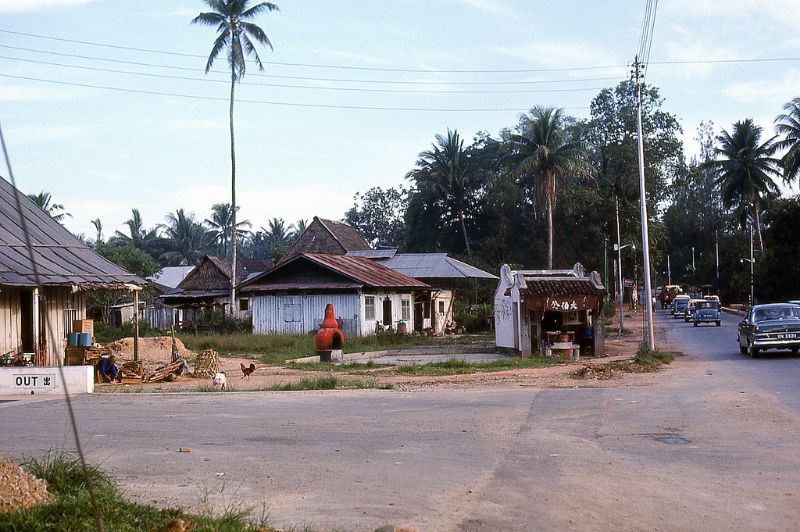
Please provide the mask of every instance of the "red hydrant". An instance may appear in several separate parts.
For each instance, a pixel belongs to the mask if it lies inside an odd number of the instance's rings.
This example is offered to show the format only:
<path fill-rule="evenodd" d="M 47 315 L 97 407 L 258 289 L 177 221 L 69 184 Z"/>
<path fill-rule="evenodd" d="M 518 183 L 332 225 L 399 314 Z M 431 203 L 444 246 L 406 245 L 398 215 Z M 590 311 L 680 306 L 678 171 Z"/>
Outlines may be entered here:
<path fill-rule="evenodd" d="M 332 351 L 337 350 L 343 350 L 344 336 L 342 332 L 339 328 L 338 323 L 335 317 L 334 308 L 332 304 L 327 304 L 325 310 L 325 316 L 320 328 L 315 337 L 315 341 L 316 351 L 320 358 L 320 362 L 331 362 L 332 355 Z"/>

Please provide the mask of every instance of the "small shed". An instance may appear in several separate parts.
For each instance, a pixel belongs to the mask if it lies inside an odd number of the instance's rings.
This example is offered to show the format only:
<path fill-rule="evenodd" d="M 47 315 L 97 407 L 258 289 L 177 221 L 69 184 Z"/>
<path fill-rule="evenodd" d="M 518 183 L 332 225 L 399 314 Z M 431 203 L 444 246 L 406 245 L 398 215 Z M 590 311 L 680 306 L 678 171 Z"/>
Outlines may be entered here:
<path fill-rule="evenodd" d="M 204 256 L 200 263 L 189 272 L 174 289 L 156 298 L 163 304 L 180 309 L 178 327 L 192 326 L 202 319 L 203 312 L 215 309 L 225 309 L 230 303 L 230 297 L 232 270 L 232 260 L 215 256 Z M 244 259 L 237 262 L 237 273 L 235 283 L 239 284 L 248 278 L 267 270 L 273 265 L 268 261 L 253 259 Z M 251 308 L 249 296 L 237 293 L 235 315 L 239 319 L 250 317 Z"/>
<path fill-rule="evenodd" d="M 572 350 L 589 355 L 604 353 L 604 323 L 602 309 L 607 292 L 597 271 L 586 275 L 582 265 L 577 263 L 572 270 L 524 270 L 514 271 L 507 265 L 503 265 L 498 286 L 495 295 L 495 319 L 496 343 L 498 350 L 529 356 L 535 353 L 547 354 L 553 347 Z"/>
<path fill-rule="evenodd" d="M 413 326 L 412 302 L 418 297 L 429 297 L 430 285 L 390 269 L 366 258 L 329 254 L 303 253 L 277 265 L 273 269 L 251 278 L 240 285 L 240 293 L 253 299 L 253 332 L 263 334 L 303 334 L 317 330 L 322 320 L 326 304 L 331 303 L 346 335 L 361 336 L 371 334 L 382 328 L 396 330 L 405 326 L 409 331 Z"/>
<path fill-rule="evenodd" d="M 6 355 L 25 355 L 38 365 L 59 365 L 63 360 L 67 336 L 72 330 L 73 321 L 86 318 L 86 297 L 88 292 L 96 290 L 123 290 L 138 293 L 145 281 L 121 268 L 98 254 L 48 215 L 29 198 L 18 191 L 4 179 L 0 177 L 0 358 L 6 359 Z M 32 245 L 29 250 L 23 226 L 23 219 Z M 17 208 L 17 197 L 21 205 L 21 213 Z"/>

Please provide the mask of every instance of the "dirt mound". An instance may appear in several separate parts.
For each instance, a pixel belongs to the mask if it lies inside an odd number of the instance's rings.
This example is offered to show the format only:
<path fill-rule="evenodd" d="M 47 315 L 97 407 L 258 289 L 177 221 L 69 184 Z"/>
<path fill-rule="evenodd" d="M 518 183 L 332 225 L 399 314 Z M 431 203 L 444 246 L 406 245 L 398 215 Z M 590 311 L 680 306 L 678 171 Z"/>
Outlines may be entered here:
<path fill-rule="evenodd" d="M 6 513 L 21 509 L 30 508 L 48 499 L 47 483 L 23 471 L 19 466 L 4 458 L 0 457 L 0 513 Z"/>
<path fill-rule="evenodd" d="M 139 339 L 139 357 L 143 362 L 160 363 L 169 363 L 172 359 L 172 338 L 168 336 L 163 336 L 159 337 L 148 337 Z M 133 337 L 127 337 L 105 345 L 119 358 L 125 360 L 133 358 Z M 176 343 L 179 356 L 185 359 L 189 358 L 193 358 L 197 355 L 186 348 L 181 340 L 176 338 Z"/>

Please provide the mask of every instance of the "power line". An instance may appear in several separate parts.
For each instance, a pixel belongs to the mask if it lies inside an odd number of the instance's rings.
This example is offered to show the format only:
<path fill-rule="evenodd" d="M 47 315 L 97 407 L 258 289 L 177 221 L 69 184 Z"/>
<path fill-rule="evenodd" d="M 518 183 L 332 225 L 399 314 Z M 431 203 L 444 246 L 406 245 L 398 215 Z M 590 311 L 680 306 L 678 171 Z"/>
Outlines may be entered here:
<path fill-rule="evenodd" d="M 419 94 L 498 94 L 567 92 L 596 91 L 602 89 L 598 87 L 564 88 L 560 89 L 518 90 L 452 90 L 448 89 L 438 90 L 381 89 L 374 88 L 332 87 L 252 82 L 240 82 L 241 85 L 318 90 L 361 92 Z M 189 77 L 122 70 L 101 68 L 82 65 L 74 65 L 0 55 L 0 59 L 5 59 L 38 64 L 91 71 L 150 77 L 153 78 L 182 80 L 206 83 L 217 83 L 230 84 L 229 80 Z"/>
<path fill-rule="evenodd" d="M 248 77 L 261 77 L 275 79 L 291 79 L 309 81 L 322 81 L 352 83 L 377 84 L 420 85 L 454 85 L 458 86 L 485 85 L 522 85 L 556 83 L 566 83 L 588 81 L 605 81 L 621 79 L 617 77 L 573 78 L 566 78 L 551 80 L 486 81 L 476 81 L 462 82 L 426 80 L 422 81 L 398 80 L 373 80 L 322 77 L 294 76 L 267 74 L 257 73 L 248 73 Z M 73 58 L 137 66 L 187 71 L 196 73 L 202 70 L 201 68 L 186 67 L 130 61 L 50 51 L 0 44 L 0 48 Z M 211 69 L 211 73 L 229 76 L 229 72 Z"/>
<path fill-rule="evenodd" d="M 262 64 L 308 68 L 321 68 L 347 70 L 362 71 L 406 73 L 520 73 L 560 72 L 569 71 L 596 70 L 618 68 L 623 68 L 627 65 L 613 65 L 558 68 L 522 69 L 440 69 L 436 70 L 426 69 L 375 67 L 369 67 L 346 65 L 336 65 L 317 63 L 284 62 L 272 61 L 262 61 Z M 207 56 L 162 50 L 150 49 L 71 39 L 0 29 L 0 33 L 4 33 L 36 38 L 114 49 L 175 56 L 207 59 Z"/>
<path fill-rule="evenodd" d="M 389 111 L 412 112 L 526 112 L 528 109 L 516 108 L 432 108 L 410 107 L 376 106 L 317 104 L 260 100 L 236 99 L 237 103 L 244 103 L 294 107 L 332 109 Z M 0 73 L 0 77 L 48 83 L 86 88 L 107 90 L 119 92 L 183 98 L 198 100 L 215 101 L 222 101 L 229 102 L 228 98 L 155 91 L 98 85 L 70 82 Z M 565 107 L 566 110 L 581 110 L 590 108 L 589 107 Z"/>

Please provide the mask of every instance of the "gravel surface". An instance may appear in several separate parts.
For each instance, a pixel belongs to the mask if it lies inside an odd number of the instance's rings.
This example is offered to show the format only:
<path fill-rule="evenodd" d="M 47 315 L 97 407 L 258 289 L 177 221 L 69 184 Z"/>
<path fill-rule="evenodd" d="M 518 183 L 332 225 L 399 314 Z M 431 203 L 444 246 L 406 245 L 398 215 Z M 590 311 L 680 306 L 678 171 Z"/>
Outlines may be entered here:
<path fill-rule="evenodd" d="M 5 458 L 0 457 L 0 513 L 6 513 L 21 509 L 29 508 L 43 502 L 48 498 L 47 483 L 23 471 L 21 467 Z"/>

